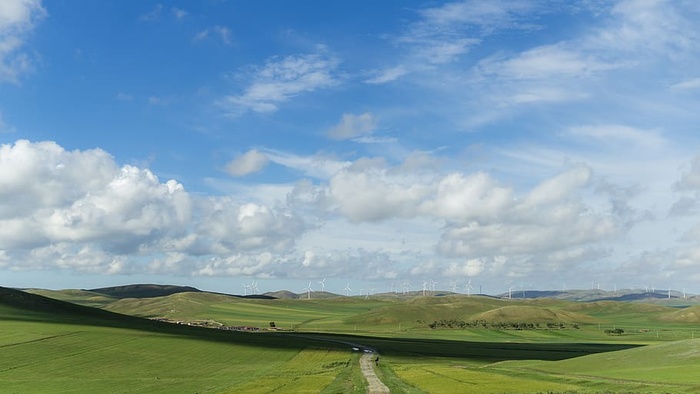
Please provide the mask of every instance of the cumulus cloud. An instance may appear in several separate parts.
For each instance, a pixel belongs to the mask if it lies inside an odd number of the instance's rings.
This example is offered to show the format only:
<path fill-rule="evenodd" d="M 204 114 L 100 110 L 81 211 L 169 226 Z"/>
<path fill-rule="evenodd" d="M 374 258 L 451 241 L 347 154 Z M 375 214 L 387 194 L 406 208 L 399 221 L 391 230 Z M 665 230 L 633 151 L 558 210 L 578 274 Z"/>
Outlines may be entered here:
<path fill-rule="evenodd" d="M 21 141 L 0 146 L 0 250 L 3 256 L 0 265 L 14 269 L 45 269 L 56 267 L 94 273 L 149 273 L 210 276 L 245 275 L 260 277 L 363 277 L 369 280 L 386 280 L 398 277 L 507 275 L 515 277 L 541 269 L 560 269 L 572 261 L 596 261 L 610 255 L 604 244 L 625 232 L 624 218 L 618 217 L 613 207 L 586 203 L 584 197 L 595 185 L 593 172 L 585 166 L 573 167 L 521 191 L 498 181 L 486 172 L 441 174 L 439 167 L 427 167 L 423 172 L 407 171 L 413 165 L 433 160 L 424 152 L 406 156 L 405 162 L 390 166 L 384 158 L 364 158 L 341 165 L 329 177 L 299 181 L 283 200 L 268 204 L 232 195 L 206 196 L 191 194 L 177 180 L 162 181 L 149 170 L 117 163 L 103 150 L 67 151 L 55 143 Z M 313 243 L 297 246 L 311 231 Z M 343 247 L 352 241 L 355 248 Z"/>
<path fill-rule="evenodd" d="M 193 196 L 175 179 L 162 182 L 151 171 L 128 165 L 118 166 L 110 155 L 101 150 L 67 151 L 53 142 L 32 142 L 21 140 L 13 144 L 0 146 L 0 239 L 0 250 L 17 262 L 15 268 L 40 268 L 55 266 L 89 272 L 115 273 L 120 272 L 146 272 L 150 269 L 163 270 L 176 260 L 188 265 L 170 272 L 199 271 L 207 267 L 201 261 L 225 261 L 231 255 L 241 255 L 241 261 L 248 261 L 263 252 L 283 254 L 292 250 L 296 239 L 306 230 L 306 224 L 301 218 L 279 206 L 273 207 L 236 200 L 229 196 Z M 154 262 L 152 267 L 141 263 L 149 260 Z"/>
<path fill-rule="evenodd" d="M 508 257 L 516 257 L 537 255 L 544 259 L 550 254 L 607 241 L 625 232 L 625 218 L 616 217 L 611 201 L 606 210 L 583 203 L 583 194 L 593 188 L 591 170 L 585 167 L 576 167 L 551 178 L 545 179 L 526 193 L 518 193 L 511 187 L 503 186 L 484 173 L 467 175 L 456 173 L 419 179 L 397 175 L 379 166 L 371 167 L 357 172 L 351 167 L 338 173 L 329 181 L 328 192 L 329 204 L 340 214 L 355 222 L 372 222 L 398 218 L 427 217 L 444 220 L 442 235 L 435 248 L 443 256 L 453 258 L 459 257 L 478 258 L 502 255 Z"/>
<path fill-rule="evenodd" d="M 238 95 L 230 95 L 223 98 L 220 103 L 230 116 L 240 116 L 248 110 L 263 113 L 278 111 L 279 105 L 292 99 L 302 94 L 334 86 L 339 82 L 338 78 L 334 73 L 338 63 L 336 59 L 319 54 L 289 56 L 282 59 L 275 58 L 269 59 L 263 67 L 253 67 L 250 76 L 252 83 L 245 88 L 243 93 Z"/>
<path fill-rule="evenodd" d="M 261 171 L 269 162 L 267 155 L 258 151 L 258 150 L 253 149 L 238 157 L 229 162 L 226 166 L 226 172 L 233 176 L 240 177 Z"/>
<path fill-rule="evenodd" d="M 376 119 L 371 113 L 368 112 L 358 115 L 344 113 L 339 123 L 330 130 L 329 130 L 328 135 L 331 139 L 342 140 L 350 139 L 356 137 L 371 134 L 376 128 Z"/>
<path fill-rule="evenodd" d="M 39 0 L 7 0 L 0 2 L 0 82 L 17 82 L 20 75 L 31 69 L 31 57 L 22 50 L 28 35 L 35 27 L 37 22 L 47 15 Z"/>

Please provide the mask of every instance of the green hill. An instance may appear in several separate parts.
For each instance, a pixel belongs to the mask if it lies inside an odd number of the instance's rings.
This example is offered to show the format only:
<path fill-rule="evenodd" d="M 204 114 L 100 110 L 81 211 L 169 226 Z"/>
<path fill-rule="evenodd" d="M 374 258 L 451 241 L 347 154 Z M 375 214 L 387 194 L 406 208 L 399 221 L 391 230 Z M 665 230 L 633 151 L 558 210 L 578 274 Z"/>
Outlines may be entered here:
<path fill-rule="evenodd" d="M 592 323 L 596 321 L 594 317 L 579 313 L 567 311 L 558 311 L 546 308 L 524 305 L 509 305 L 484 312 L 471 316 L 471 320 L 481 320 L 489 322 L 540 323 Z"/>
<path fill-rule="evenodd" d="M 39 320 L 45 319 L 66 321 L 80 319 L 93 319 L 97 321 L 109 320 L 111 322 L 123 320 L 128 320 L 133 321 L 135 318 L 129 316 L 121 315 L 104 310 L 76 304 L 34 294 L 19 290 L 2 287 L 0 287 L 0 305 L 10 309 L 15 313 L 23 316 L 29 318 L 33 317 Z"/>
<path fill-rule="evenodd" d="M 118 298 L 90 291 L 84 290 L 69 289 L 65 290 L 26 289 L 24 289 L 25 292 L 51 298 L 69 302 L 86 306 L 97 307 L 103 307 L 112 303 L 118 300 Z"/>
<path fill-rule="evenodd" d="M 133 284 L 129 285 L 92 289 L 88 291 L 98 293 L 116 298 L 145 298 L 160 297 L 185 292 L 199 292 L 202 290 L 187 286 L 166 285 L 150 284 Z"/>
<path fill-rule="evenodd" d="M 124 298 L 104 307 L 107 310 L 132 315 L 144 317 L 173 317 L 181 318 L 198 316 L 212 304 L 223 303 L 242 302 L 240 297 L 218 294 L 202 292 L 180 292 L 173 294 L 160 297 L 138 298 Z"/>
<path fill-rule="evenodd" d="M 693 323 L 695 324 L 700 323 L 700 306 L 693 306 L 670 312 L 661 315 L 659 319 L 662 321 L 670 322 L 683 323 Z"/>
<path fill-rule="evenodd" d="M 632 388 L 637 392 L 654 392 L 658 389 L 665 393 L 696 392 L 700 387 L 696 374 L 690 372 L 700 370 L 700 339 L 691 339 L 634 348 L 612 352 L 596 354 L 553 362 L 507 362 L 492 366 L 497 369 L 511 369 L 532 371 L 561 379 L 578 379 L 607 384 L 614 383 Z"/>

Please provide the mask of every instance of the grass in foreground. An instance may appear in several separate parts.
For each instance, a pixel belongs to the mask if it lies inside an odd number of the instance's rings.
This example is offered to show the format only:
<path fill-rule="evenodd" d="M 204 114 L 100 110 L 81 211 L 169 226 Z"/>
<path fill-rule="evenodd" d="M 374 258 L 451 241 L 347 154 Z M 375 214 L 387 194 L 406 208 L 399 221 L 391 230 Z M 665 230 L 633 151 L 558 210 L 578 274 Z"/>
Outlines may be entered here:
<path fill-rule="evenodd" d="M 360 367 L 350 362 L 353 356 L 347 347 L 273 335 L 249 334 L 157 323 L 64 304 L 44 299 L 5 291 L 0 298 L 0 386 L 3 393 L 61 392 L 80 393 L 108 392 L 113 393 L 146 392 L 150 393 L 243 392 L 317 393 L 332 385 L 340 374 L 352 375 Z"/>

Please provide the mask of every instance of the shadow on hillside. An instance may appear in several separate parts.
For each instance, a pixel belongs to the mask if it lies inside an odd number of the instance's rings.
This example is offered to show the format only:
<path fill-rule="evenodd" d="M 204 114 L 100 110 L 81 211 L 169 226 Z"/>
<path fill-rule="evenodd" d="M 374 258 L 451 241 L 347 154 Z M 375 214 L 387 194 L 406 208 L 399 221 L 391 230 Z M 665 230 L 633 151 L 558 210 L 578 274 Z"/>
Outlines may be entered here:
<path fill-rule="evenodd" d="M 330 341 L 344 341 L 362 344 L 368 347 L 376 349 L 380 354 L 406 358 L 427 357 L 440 357 L 459 358 L 492 362 L 511 360 L 536 360 L 555 361 L 578 357 L 592 354 L 616 351 L 638 347 L 641 345 L 623 344 L 579 343 L 526 343 L 504 342 L 477 342 L 431 339 L 415 338 L 388 338 L 333 334 L 315 334 L 305 334 L 311 338 L 321 339 L 325 338 Z"/>

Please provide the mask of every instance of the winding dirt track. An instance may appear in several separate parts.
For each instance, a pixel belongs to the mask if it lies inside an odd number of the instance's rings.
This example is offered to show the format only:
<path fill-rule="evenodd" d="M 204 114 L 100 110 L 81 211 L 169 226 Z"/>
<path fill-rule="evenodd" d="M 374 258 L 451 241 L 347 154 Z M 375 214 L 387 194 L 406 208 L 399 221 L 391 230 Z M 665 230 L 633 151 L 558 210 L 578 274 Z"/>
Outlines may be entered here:
<path fill-rule="evenodd" d="M 364 376 L 368 382 L 368 394 L 381 394 L 390 393 L 389 389 L 377 376 L 374 371 L 373 366 L 375 358 L 379 356 L 377 353 L 364 353 L 360 360 L 361 369 Z"/>
<path fill-rule="evenodd" d="M 315 337 L 310 335 L 288 334 L 286 335 L 321 341 L 340 343 L 348 345 L 356 349 L 368 350 L 370 352 L 365 352 L 361 358 L 360 361 L 361 370 L 368 383 L 368 388 L 367 392 L 370 394 L 381 394 L 390 393 L 389 389 L 378 377 L 374 371 L 373 365 L 374 361 L 379 355 L 376 351 L 363 345 L 346 341 Z"/>

